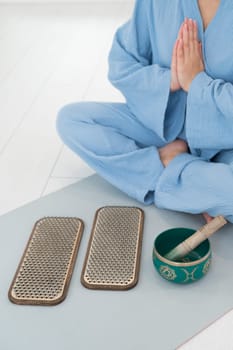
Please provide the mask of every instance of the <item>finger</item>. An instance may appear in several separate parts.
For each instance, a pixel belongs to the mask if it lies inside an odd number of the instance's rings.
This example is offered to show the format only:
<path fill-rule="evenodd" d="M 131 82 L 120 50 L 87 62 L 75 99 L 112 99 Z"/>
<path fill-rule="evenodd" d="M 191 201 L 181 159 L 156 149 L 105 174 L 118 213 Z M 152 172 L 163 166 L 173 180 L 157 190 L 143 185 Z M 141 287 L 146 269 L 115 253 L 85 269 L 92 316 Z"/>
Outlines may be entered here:
<path fill-rule="evenodd" d="M 201 42 L 198 42 L 198 52 L 201 58 L 202 54 Z"/>
<path fill-rule="evenodd" d="M 176 40 L 175 44 L 173 49 L 172 60 L 171 68 L 174 70 L 176 70 L 177 58 L 177 52 L 178 40 Z"/>
<path fill-rule="evenodd" d="M 178 39 L 183 38 L 183 33 L 185 24 L 189 25 L 188 24 L 188 19 L 186 16 L 182 24 L 181 25 L 178 35 Z"/>
<path fill-rule="evenodd" d="M 176 41 L 174 46 L 172 58 L 171 67 L 171 72 L 172 76 L 177 74 L 177 49 L 178 41 Z"/>
<path fill-rule="evenodd" d="M 177 42 L 177 40 L 176 40 L 173 47 L 172 58 L 173 61 L 176 57 Z"/>
<path fill-rule="evenodd" d="M 199 46 L 199 51 L 200 57 L 202 60 L 204 64 L 203 52 L 202 48 L 202 44 L 200 41 Z"/>
<path fill-rule="evenodd" d="M 194 53 L 195 55 L 199 55 L 201 58 L 200 46 L 199 42 L 195 40 L 194 41 Z"/>
<path fill-rule="evenodd" d="M 183 36 L 182 45 L 183 43 L 183 49 L 184 55 L 188 60 L 189 58 L 189 41 L 188 26 L 186 22 L 184 25 Z"/>
<path fill-rule="evenodd" d="M 190 55 L 193 55 L 195 50 L 194 43 L 194 31 L 193 22 L 191 18 L 188 21 L 188 29 L 189 45 Z"/>
<path fill-rule="evenodd" d="M 202 62 L 204 68 L 205 70 L 205 62 L 202 48 L 202 44 L 201 41 L 199 45 L 200 49 L 200 58 Z"/>
<path fill-rule="evenodd" d="M 184 24 L 183 22 L 179 30 L 177 37 L 178 39 L 182 37 L 182 32 Z"/>
<path fill-rule="evenodd" d="M 178 63 L 183 64 L 184 62 L 184 53 L 183 40 L 182 38 L 178 40 L 177 49 L 177 64 L 180 64 Z"/>
<path fill-rule="evenodd" d="M 182 34 L 184 26 L 184 23 L 186 22 L 183 22 L 180 27 L 177 38 L 180 39 L 178 38 L 182 38 Z"/>
<path fill-rule="evenodd" d="M 176 41 L 175 50 L 175 61 L 177 61 L 177 51 L 179 42 L 178 38 Z"/>
<path fill-rule="evenodd" d="M 197 40 L 198 42 L 198 29 L 196 20 L 193 20 L 194 24 L 193 22 L 194 26 L 194 40 Z"/>
<path fill-rule="evenodd" d="M 193 23 L 193 22 L 191 18 L 188 20 L 188 29 L 189 39 L 193 41 L 194 39 Z"/>

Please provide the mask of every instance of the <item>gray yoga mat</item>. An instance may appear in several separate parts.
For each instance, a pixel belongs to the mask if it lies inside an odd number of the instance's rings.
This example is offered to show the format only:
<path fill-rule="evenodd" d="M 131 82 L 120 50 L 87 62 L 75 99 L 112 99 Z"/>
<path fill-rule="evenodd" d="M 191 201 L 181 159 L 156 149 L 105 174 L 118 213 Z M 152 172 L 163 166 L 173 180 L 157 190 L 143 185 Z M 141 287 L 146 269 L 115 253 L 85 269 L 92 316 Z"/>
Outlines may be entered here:
<path fill-rule="evenodd" d="M 95 175 L 26 205 L 0 217 L 0 232 L 1 236 L 0 257 L 0 348 L 6 350 L 20 349 L 83 350 L 97 349 L 106 350 L 132 349 L 161 350 L 173 350 L 203 328 L 231 309 L 233 304 L 233 225 L 229 224 L 211 238 L 213 257 L 212 265 L 207 275 L 201 280 L 189 285 L 176 285 L 161 278 L 155 270 L 152 261 L 152 250 L 154 238 L 162 231 L 172 227 L 182 227 L 199 228 L 204 222 L 200 215 L 193 215 L 157 209 L 153 206 L 143 206 L 126 196 L 99 177 Z M 12 304 L 7 297 L 8 290 L 35 221 L 44 216 L 78 216 L 84 221 L 84 231 L 73 275 L 67 297 L 61 304 L 54 306 L 25 306 Z M 80 277 L 95 211 L 99 208 L 107 205 L 138 206 L 145 211 L 145 220 L 139 281 L 133 289 L 126 291 L 110 291 L 90 290 L 83 287 L 80 282 Z"/>

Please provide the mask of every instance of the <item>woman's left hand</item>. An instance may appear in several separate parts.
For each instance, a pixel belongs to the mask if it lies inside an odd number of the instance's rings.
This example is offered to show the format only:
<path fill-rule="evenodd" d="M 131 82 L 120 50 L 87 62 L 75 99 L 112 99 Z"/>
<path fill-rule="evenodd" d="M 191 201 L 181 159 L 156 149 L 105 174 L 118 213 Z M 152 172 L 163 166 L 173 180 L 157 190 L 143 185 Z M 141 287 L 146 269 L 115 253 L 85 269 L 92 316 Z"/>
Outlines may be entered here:
<path fill-rule="evenodd" d="M 177 49 L 177 73 L 180 84 L 183 89 L 188 92 L 191 83 L 194 78 L 199 72 L 204 71 L 204 64 L 202 52 L 200 45 L 198 41 L 197 23 L 190 19 L 186 19 L 178 42 Z"/>

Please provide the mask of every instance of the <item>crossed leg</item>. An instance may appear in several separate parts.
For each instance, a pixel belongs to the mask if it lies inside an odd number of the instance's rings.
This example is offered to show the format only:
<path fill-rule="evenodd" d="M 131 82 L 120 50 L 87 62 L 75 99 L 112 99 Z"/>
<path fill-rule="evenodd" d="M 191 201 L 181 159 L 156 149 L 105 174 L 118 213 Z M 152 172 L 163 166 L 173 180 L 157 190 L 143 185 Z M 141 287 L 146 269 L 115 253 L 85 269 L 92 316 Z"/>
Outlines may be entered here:
<path fill-rule="evenodd" d="M 190 213 L 206 213 L 210 216 L 224 215 L 229 221 L 233 222 L 233 203 L 232 199 L 233 193 L 233 167 L 226 162 L 222 162 L 220 158 L 212 162 L 208 162 L 201 158 L 186 152 L 185 143 L 176 141 L 172 144 L 168 145 L 153 132 L 140 123 L 130 111 L 127 105 L 123 103 L 95 102 L 77 102 L 65 106 L 58 112 L 57 125 L 57 130 L 64 142 L 69 147 L 93 168 L 101 176 L 127 194 L 145 205 L 154 203 L 157 207 Z"/>
<path fill-rule="evenodd" d="M 168 166 L 168 165 L 173 158 L 174 158 L 179 154 L 188 152 L 188 147 L 187 143 L 183 140 L 176 140 L 164 146 L 160 148 L 159 147 L 159 151 L 160 157 L 162 162 L 165 167 Z M 203 216 L 207 223 L 211 221 L 214 218 L 204 211 Z"/>
<path fill-rule="evenodd" d="M 214 160 L 216 161 L 207 161 L 203 158 L 192 155 L 193 154 L 182 153 L 173 158 L 165 168 L 158 180 L 155 192 L 155 205 L 160 208 L 186 212 L 191 213 L 207 213 L 209 217 L 214 217 L 218 215 L 223 215 L 229 221 L 233 223 L 233 202 L 232 198 L 233 194 L 233 166 L 226 162 L 222 162 L 220 158 Z"/>
<path fill-rule="evenodd" d="M 151 130 L 142 125 L 130 111 L 128 107 L 125 103 L 96 102 L 78 102 L 66 105 L 59 111 L 57 119 L 57 130 L 64 143 L 76 153 L 100 175 L 112 184 L 130 196 L 145 204 L 152 204 L 154 200 L 154 193 L 156 182 L 164 167 L 160 159 L 157 148 L 166 144 Z"/>

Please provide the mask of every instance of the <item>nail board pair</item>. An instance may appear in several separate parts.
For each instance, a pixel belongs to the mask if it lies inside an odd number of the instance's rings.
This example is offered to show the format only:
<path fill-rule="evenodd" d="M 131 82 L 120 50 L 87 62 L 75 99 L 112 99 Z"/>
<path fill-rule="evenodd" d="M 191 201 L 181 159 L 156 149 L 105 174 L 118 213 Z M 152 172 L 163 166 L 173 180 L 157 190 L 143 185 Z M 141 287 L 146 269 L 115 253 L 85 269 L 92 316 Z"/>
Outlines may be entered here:
<path fill-rule="evenodd" d="M 45 217 L 40 219 L 35 223 L 23 254 L 8 292 L 8 297 L 13 303 L 27 305 L 55 305 L 63 301 L 67 294 L 84 228 L 83 220 L 76 217 Z M 138 281 L 142 241 L 144 214 L 141 208 L 116 206 L 101 207 L 96 212 L 81 274 L 81 282 L 87 289 L 126 290 L 134 287 Z"/>

